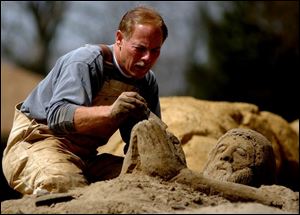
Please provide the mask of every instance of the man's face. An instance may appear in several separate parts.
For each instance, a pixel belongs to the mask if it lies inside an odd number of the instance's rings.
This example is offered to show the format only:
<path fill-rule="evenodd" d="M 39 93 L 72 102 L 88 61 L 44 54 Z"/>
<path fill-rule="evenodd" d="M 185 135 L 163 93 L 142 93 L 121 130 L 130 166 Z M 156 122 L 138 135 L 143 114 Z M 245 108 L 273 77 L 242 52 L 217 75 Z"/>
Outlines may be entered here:
<path fill-rule="evenodd" d="M 233 182 L 247 184 L 249 179 L 252 177 L 252 171 L 250 167 L 251 164 L 254 164 L 255 160 L 255 152 L 253 146 L 253 144 L 241 137 L 235 136 L 227 136 L 218 143 L 214 152 L 212 159 L 204 171 L 207 175 L 216 179 Z"/>
<path fill-rule="evenodd" d="M 149 25 L 143 25 L 137 24 L 135 27 L 131 37 L 126 39 L 125 36 L 122 32 L 118 31 L 116 37 L 117 51 L 116 56 L 119 64 L 121 68 L 126 74 L 130 76 L 138 79 L 144 77 L 151 68 L 154 65 L 160 54 L 160 50 L 163 43 L 163 38 L 162 33 L 160 28 L 155 26 Z"/>

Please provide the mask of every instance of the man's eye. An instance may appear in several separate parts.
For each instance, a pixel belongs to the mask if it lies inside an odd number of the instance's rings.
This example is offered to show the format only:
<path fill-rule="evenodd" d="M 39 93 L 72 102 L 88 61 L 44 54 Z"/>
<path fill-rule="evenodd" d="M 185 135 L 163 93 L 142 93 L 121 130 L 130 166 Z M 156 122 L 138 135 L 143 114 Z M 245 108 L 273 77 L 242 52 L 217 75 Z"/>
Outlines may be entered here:
<path fill-rule="evenodd" d="M 146 49 L 143 47 L 134 47 L 136 51 L 141 52 L 142 52 Z"/>
<path fill-rule="evenodd" d="M 160 49 L 152 49 L 151 52 L 154 53 L 159 53 L 160 51 Z"/>

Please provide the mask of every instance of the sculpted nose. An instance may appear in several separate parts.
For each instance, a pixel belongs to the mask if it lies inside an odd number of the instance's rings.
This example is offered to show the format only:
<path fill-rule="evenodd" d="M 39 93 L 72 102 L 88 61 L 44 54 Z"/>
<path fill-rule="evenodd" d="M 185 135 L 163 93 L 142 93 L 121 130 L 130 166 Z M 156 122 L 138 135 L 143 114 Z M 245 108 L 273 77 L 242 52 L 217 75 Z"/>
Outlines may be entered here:
<path fill-rule="evenodd" d="M 227 150 L 225 151 L 224 151 L 221 157 L 221 160 L 226 161 L 231 163 L 233 160 L 232 151 L 231 150 Z"/>

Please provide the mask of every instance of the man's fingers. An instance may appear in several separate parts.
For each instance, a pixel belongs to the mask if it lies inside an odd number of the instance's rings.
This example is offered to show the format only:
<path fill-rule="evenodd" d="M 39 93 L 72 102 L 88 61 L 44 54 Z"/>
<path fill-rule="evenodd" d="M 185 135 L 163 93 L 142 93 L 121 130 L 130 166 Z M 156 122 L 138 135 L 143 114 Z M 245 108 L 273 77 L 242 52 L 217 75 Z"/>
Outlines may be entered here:
<path fill-rule="evenodd" d="M 146 100 L 140 95 L 136 92 L 124 92 L 120 95 L 122 96 L 123 95 L 124 96 L 125 94 L 126 97 L 135 98 L 142 102 L 146 103 Z"/>
<path fill-rule="evenodd" d="M 141 96 L 138 94 L 134 97 L 136 98 L 140 101 L 144 103 L 147 103 L 145 99 Z"/>
<path fill-rule="evenodd" d="M 146 108 L 147 106 L 145 103 L 135 98 L 127 97 L 123 98 L 120 98 L 121 103 L 125 103 L 133 105 L 135 107 L 140 107 L 138 108 L 142 107 Z"/>
<path fill-rule="evenodd" d="M 142 118 L 140 119 L 148 118 L 149 112 L 149 108 L 148 110 L 147 104 L 144 98 L 137 93 L 135 92 L 123 92 L 117 99 L 114 103 L 112 107 L 112 115 L 117 117 L 121 117 L 121 118 L 130 116 L 136 118 Z"/>
<path fill-rule="evenodd" d="M 130 103 L 138 107 L 143 107 L 147 108 L 147 104 L 144 98 L 136 93 L 134 92 L 128 92 L 128 94 L 122 94 L 120 97 L 121 100 L 125 102 Z M 136 94 L 133 94 L 134 93 Z"/>

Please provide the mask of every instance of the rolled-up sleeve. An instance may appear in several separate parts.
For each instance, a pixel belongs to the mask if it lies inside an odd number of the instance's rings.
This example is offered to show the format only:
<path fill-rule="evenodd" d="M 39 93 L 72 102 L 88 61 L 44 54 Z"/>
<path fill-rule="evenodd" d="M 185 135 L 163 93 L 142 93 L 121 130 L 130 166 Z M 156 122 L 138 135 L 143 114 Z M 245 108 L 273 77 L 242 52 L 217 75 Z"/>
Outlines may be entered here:
<path fill-rule="evenodd" d="M 90 76 L 89 65 L 85 63 L 81 62 L 73 62 L 70 64 L 65 66 L 58 75 L 52 82 L 53 96 L 46 111 L 48 124 L 49 128 L 56 133 L 69 133 L 75 131 L 74 124 L 73 120 L 75 111 L 78 106 L 90 106 L 92 101 L 92 97 Z"/>

